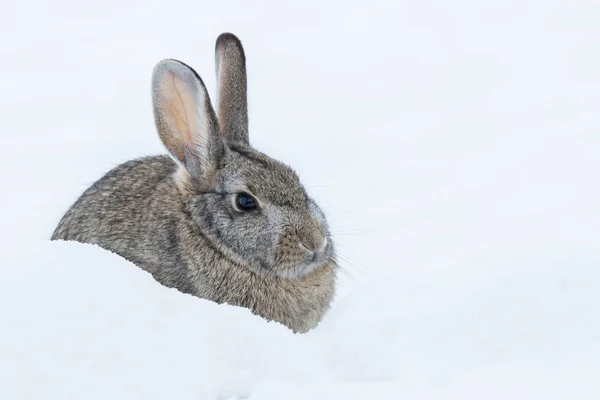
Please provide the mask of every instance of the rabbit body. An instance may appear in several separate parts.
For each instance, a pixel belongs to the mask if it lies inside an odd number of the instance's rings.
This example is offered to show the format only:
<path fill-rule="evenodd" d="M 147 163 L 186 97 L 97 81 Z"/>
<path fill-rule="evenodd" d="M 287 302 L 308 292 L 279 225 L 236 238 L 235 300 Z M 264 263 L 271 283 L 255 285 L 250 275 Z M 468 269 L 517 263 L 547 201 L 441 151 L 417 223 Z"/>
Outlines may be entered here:
<path fill-rule="evenodd" d="M 118 254 L 152 274 L 160 284 L 212 301 L 245 307 L 266 319 L 280 322 L 296 332 L 305 332 L 315 327 L 325 314 L 334 295 L 336 265 L 333 246 L 324 215 L 306 193 L 295 173 L 287 166 L 253 149 L 248 143 L 246 98 L 245 57 L 240 42 L 232 34 L 223 34 L 217 42 L 217 72 L 219 80 L 219 114 L 217 118 L 200 77 L 189 66 L 174 60 L 165 60 L 155 67 L 153 82 L 154 109 L 158 133 L 171 155 L 146 157 L 127 162 L 113 169 L 88 189 L 65 214 L 52 236 L 52 240 L 71 240 L 97 245 Z"/>

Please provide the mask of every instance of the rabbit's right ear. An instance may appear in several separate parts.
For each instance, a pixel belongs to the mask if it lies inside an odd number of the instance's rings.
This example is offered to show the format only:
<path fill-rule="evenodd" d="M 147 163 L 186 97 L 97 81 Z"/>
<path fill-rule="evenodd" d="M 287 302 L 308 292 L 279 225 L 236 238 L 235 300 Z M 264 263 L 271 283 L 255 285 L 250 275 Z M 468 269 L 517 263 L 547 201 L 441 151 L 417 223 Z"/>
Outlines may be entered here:
<path fill-rule="evenodd" d="M 227 143 L 235 143 L 243 145 L 249 145 L 248 123 L 247 88 L 246 63 L 244 50 L 240 41 L 236 36 L 230 33 L 223 33 L 217 38 L 215 52 L 217 83 L 217 109 L 219 122 L 221 126 L 221 133 Z"/>
<path fill-rule="evenodd" d="M 185 168 L 195 180 L 208 180 L 216 172 L 217 166 L 224 150 L 224 145 L 219 133 L 219 126 L 206 89 L 201 79 L 192 68 L 176 60 L 163 60 L 156 65 L 153 72 L 152 85 L 154 114 L 156 126 L 161 140 L 168 150 Z"/>

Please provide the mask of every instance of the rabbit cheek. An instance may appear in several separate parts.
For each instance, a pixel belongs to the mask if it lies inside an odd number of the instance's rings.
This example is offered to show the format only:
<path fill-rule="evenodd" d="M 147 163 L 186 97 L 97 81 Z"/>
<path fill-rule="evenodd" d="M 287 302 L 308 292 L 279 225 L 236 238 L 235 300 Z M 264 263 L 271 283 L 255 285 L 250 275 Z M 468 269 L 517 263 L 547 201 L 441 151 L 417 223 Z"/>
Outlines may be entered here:
<path fill-rule="evenodd" d="M 279 242 L 277 247 L 276 256 L 276 264 L 284 266 L 298 264 L 303 262 L 301 248 L 298 247 L 296 238 L 293 236 L 284 234 L 279 238 Z"/>
<path fill-rule="evenodd" d="M 279 235 L 275 250 L 275 263 L 276 273 L 283 278 L 298 278 L 301 274 L 300 269 L 306 262 L 304 253 L 299 245 L 297 235 L 291 231 L 285 231 Z"/>

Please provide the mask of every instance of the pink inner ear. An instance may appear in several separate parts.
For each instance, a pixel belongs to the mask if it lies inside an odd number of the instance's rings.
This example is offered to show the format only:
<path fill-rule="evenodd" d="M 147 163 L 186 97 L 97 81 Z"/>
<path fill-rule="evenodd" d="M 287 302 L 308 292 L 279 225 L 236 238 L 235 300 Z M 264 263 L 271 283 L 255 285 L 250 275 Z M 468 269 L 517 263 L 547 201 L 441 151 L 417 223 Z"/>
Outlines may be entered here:
<path fill-rule="evenodd" d="M 189 148 L 193 153 L 205 150 L 210 128 L 206 116 L 204 91 L 200 84 L 195 81 L 196 79 L 186 67 L 181 66 L 182 70 L 178 70 L 179 65 L 171 65 L 163 74 L 158 82 L 155 101 L 157 101 L 157 110 L 159 117 L 159 135 L 167 148 L 176 158 L 185 164 L 185 147 Z"/>
<path fill-rule="evenodd" d="M 153 78 L 153 96 L 154 108 L 158 132 L 163 143 L 170 153 L 183 164 L 188 171 L 195 170 L 204 170 L 208 161 L 208 153 L 210 149 L 210 139 L 214 129 L 218 129 L 208 96 L 202 82 L 192 69 L 174 60 L 164 60 L 156 66 Z"/>
<path fill-rule="evenodd" d="M 187 145 L 193 143 L 193 132 L 198 132 L 198 106 L 196 96 L 189 90 L 189 86 L 178 78 L 175 74 L 171 72 L 165 77 L 165 81 L 163 87 L 163 92 L 166 102 L 165 107 L 166 117 L 171 120 L 176 135 Z"/>

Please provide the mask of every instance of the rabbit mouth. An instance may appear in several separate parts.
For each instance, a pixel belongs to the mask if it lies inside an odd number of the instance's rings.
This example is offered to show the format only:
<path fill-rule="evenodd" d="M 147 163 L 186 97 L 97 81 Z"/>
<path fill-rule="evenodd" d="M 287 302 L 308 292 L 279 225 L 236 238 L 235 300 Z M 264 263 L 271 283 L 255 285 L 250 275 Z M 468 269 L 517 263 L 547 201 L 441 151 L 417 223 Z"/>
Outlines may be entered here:
<path fill-rule="evenodd" d="M 320 259 L 307 263 L 303 263 L 289 266 L 281 267 L 277 269 L 276 273 L 280 278 L 285 279 L 301 279 L 309 275 L 313 272 L 327 265 L 327 259 Z"/>
<path fill-rule="evenodd" d="M 306 276 L 315 270 L 325 266 L 327 261 L 327 259 L 323 257 L 318 257 L 318 255 L 315 255 L 314 259 L 309 263 L 303 267 L 303 269 Z"/>
<path fill-rule="evenodd" d="M 331 260 L 331 256 L 327 251 L 328 247 L 321 250 L 322 251 L 314 252 L 308 256 L 303 260 L 292 264 L 282 265 L 276 268 L 275 273 L 284 279 L 300 279 L 310 274 L 316 270 L 326 266 Z"/>

